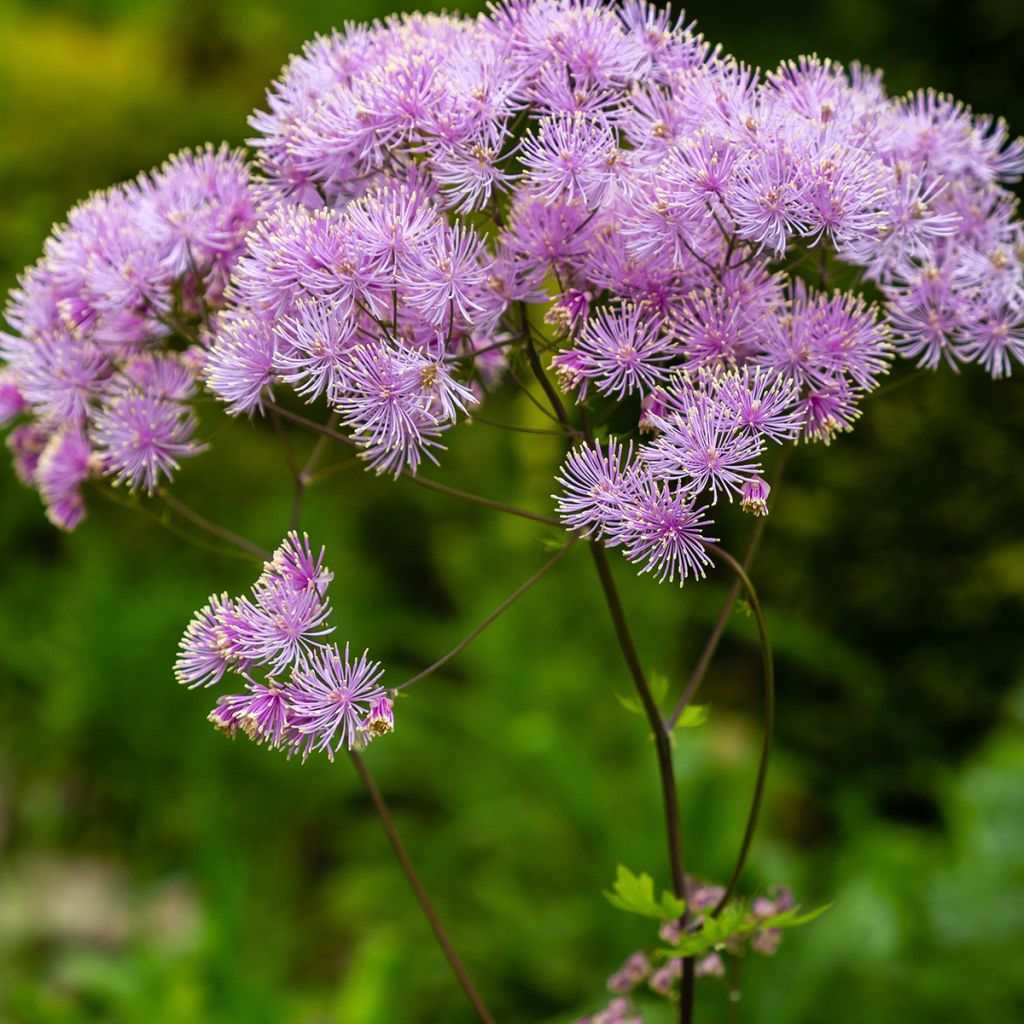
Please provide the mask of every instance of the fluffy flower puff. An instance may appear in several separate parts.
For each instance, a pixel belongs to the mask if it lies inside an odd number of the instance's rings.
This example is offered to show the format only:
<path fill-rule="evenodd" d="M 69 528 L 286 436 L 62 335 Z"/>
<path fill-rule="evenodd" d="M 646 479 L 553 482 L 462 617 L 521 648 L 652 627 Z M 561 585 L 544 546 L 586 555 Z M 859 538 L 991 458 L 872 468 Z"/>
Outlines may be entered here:
<path fill-rule="evenodd" d="M 368 651 L 354 660 L 346 643 L 343 655 L 337 645 L 321 647 L 312 652 L 302 665 L 295 668 L 283 693 L 289 709 L 289 723 L 299 734 L 310 738 L 310 749 L 325 751 L 330 759 L 343 747 L 348 750 L 392 727 L 390 704 L 379 681 L 383 674 L 379 663 L 368 660 Z"/>
<path fill-rule="evenodd" d="M 53 433 L 39 455 L 33 479 L 46 506 L 46 515 L 55 526 L 68 531 L 73 530 L 85 515 L 85 505 L 81 493 L 81 485 L 99 469 L 99 462 L 85 436 L 73 427 Z"/>
<path fill-rule="evenodd" d="M 577 114 L 543 118 L 536 134 L 527 135 L 521 150 L 521 159 L 525 172 L 525 184 L 541 199 L 552 201 L 564 197 L 570 202 L 578 200 L 591 209 L 600 203 L 612 181 L 612 172 L 619 155 L 617 141 L 610 128 L 602 119 Z"/>
<path fill-rule="evenodd" d="M 612 544 L 617 542 L 619 525 L 632 511 L 638 488 L 631 444 L 624 448 L 613 436 L 608 442 L 606 452 L 599 444 L 579 446 L 570 451 L 556 478 L 562 490 L 554 495 L 560 519 L 567 528 L 580 532 L 581 536 L 599 539 L 608 537 Z"/>
<path fill-rule="evenodd" d="M 174 670 L 177 681 L 190 688 L 207 687 L 218 683 L 237 660 L 223 632 L 225 614 L 233 609 L 233 601 L 225 594 L 212 595 L 206 605 L 197 611 L 189 623 L 179 643 L 179 650 Z"/>
<path fill-rule="evenodd" d="M 592 380 L 600 393 L 621 399 L 631 393 L 650 391 L 667 378 L 667 364 L 679 355 L 679 347 L 663 332 L 660 318 L 650 309 L 635 303 L 601 309 L 584 327 L 574 349 L 555 357 L 551 365 L 557 369 L 564 369 L 563 377 L 567 383 L 580 386 L 582 398 L 585 394 L 586 383 Z"/>
<path fill-rule="evenodd" d="M 877 310 L 866 303 L 861 297 L 846 293 L 825 294 L 808 289 L 801 280 L 795 280 L 792 286 L 787 309 L 783 315 L 766 319 L 755 362 L 800 384 L 830 385 L 842 381 L 851 382 L 861 390 L 871 390 L 888 368 L 891 358 L 890 330 L 880 319 Z"/>
<path fill-rule="evenodd" d="M 401 345 L 382 343 L 357 347 L 331 400 L 363 450 L 363 456 L 378 473 L 388 472 L 398 476 L 404 471 L 415 473 L 423 457 L 436 461 L 431 449 L 441 447 L 437 437 L 453 424 L 457 416 L 478 400 L 472 392 L 453 377 L 444 363 Z"/>
<path fill-rule="evenodd" d="M 696 506 L 693 494 L 686 488 L 658 482 L 650 475 L 642 474 L 637 477 L 639 486 L 632 498 L 632 508 L 616 522 L 608 543 L 622 546 L 625 557 L 632 562 L 641 565 L 640 574 L 651 573 L 661 582 L 678 580 L 681 586 L 690 577 L 703 578 L 711 561 L 705 545 L 715 539 L 706 535 L 706 529 L 712 525 L 703 506 Z"/>
<path fill-rule="evenodd" d="M 205 447 L 192 439 L 196 426 L 196 418 L 189 407 L 175 400 L 138 390 L 130 390 L 116 396 L 103 407 L 95 418 L 91 435 L 101 459 L 105 474 L 113 477 L 114 484 L 127 484 L 130 490 L 145 489 L 148 494 L 153 494 L 161 477 L 169 479 L 179 467 L 178 458 L 194 456 Z"/>
<path fill-rule="evenodd" d="M 720 492 L 731 500 L 733 496 L 741 494 L 744 484 L 761 473 L 760 459 L 763 449 L 762 437 L 741 427 L 729 410 L 713 401 L 705 401 L 691 406 L 683 412 L 672 412 L 654 422 L 662 434 L 639 450 L 650 471 L 661 480 L 682 482 L 696 494 L 707 489 L 711 491 L 712 502 L 717 501 Z"/>

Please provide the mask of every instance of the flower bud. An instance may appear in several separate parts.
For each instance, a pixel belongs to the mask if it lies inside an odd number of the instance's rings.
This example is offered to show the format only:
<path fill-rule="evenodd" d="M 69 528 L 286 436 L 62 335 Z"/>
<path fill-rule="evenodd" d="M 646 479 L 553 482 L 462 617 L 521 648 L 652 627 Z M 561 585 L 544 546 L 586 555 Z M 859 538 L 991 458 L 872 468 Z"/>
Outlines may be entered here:
<path fill-rule="evenodd" d="M 770 492 L 770 485 L 762 477 L 755 477 L 745 483 L 742 491 L 741 506 L 743 510 L 755 515 L 763 516 L 768 514 L 767 498 Z"/>

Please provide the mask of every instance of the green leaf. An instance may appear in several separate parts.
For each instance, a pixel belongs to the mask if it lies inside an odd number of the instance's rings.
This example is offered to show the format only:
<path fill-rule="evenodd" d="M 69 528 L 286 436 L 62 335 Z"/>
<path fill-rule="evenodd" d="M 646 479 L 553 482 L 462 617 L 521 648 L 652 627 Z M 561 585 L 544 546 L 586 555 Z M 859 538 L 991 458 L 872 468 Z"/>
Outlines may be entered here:
<path fill-rule="evenodd" d="M 660 705 L 668 691 L 669 681 L 667 677 L 657 672 L 651 672 L 648 681 L 652 696 L 656 704 Z M 634 695 L 625 696 L 616 692 L 616 697 L 625 709 L 631 713 L 644 716 L 646 713 L 642 704 L 638 697 Z"/>
<path fill-rule="evenodd" d="M 786 928 L 797 927 L 811 922 L 819 917 L 831 908 L 833 904 L 829 903 L 801 915 L 799 907 L 795 907 L 760 922 L 761 928 Z"/>
<path fill-rule="evenodd" d="M 663 921 L 678 919 L 685 911 L 685 902 L 668 891 L 663 891 L 660 900 L 655 899 L 653 878 L 644 872 L 636 875 L 623 865 L 618 865 L 616 879 L 610 892 L 606 891 L 604 895 L 612 905 L 624 911 Z"/>
<path fill-rule="evenodd" d="M 642 705 L 636 697 L 632 696 L 623 696 L 616 691 L 615 696 L 625 709 L 631 713 L 641 715 L 645 713 Z"/>
<path fill-rule="evenodd" d="M 648 677 L 648 684 L 655 702 L 660 705 L 667 693 L 669 688 L 669 681 L 668 677 L 661 673 L 653 670 Z"/>
<path fill-rule="evenodd" d="M 830 908 L 828 904 L 805 913 L 800 913 L 800 907 L 795 907 L 768 918 L 757 918 L 750 911 L 748 904 L 743 901 L 735 901 L 729 905 L 716 917 L 706 916 L 698 930 L 684 935 L 676 946 L 658 950 L 658 955 L 669 958 L 697 956 L 712 950 L 721 950 L 731 939 L 744 938 L 762 930 L 792 928 L 811 922 Z"/>
<path fill-rule="evenodd" d="M 675 728 L 695 728 L 704 724 L 708 720 L 710 709 L 708 705 L 691 705 L 686 706 L 676 723 Z"/>

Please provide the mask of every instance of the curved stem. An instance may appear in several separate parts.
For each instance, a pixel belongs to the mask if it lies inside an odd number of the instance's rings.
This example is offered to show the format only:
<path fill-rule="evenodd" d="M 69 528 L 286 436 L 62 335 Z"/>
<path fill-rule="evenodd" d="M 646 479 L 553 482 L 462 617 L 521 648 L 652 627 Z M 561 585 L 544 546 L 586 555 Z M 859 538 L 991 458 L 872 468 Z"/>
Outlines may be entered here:
<path fill-rule="evenodd" d="M 693 699 L 705 676 L 724 633 L 742 586 L 741 580 L 737 576 L 730 588 L 723 606 L 683 692 L 667 719 L 670 729 L 674 727 L 685 709 Z M 767 522 L 767 516 L 759 518 L 752 533 L 741 563 L 744 571 L 748 573 L 760 546 Z M 774 510 L 777 499 L 778 490 L 789 455 L 789 449 L 785 447 L 780 454 L 773 473 L 771 485 L 772 510 Z"/>
<path fill-rule="evenodd" d="M 674 727 L 686 708 L 691 703 L 705 676 L 727 626 L 742 586 L 741 580 L 737 577 L 731 585 L 722 608 L 682 694 L 667 719 L 670 728 Z M 762 538 L 764 531 L 766 520 L 763 516 L 758 521 L 752 534 L 742 563 L 744 570 L 748 570 Z"/>
<path fill-rule="evenodd" d="M 757 624 L 762 652 L 764 696 L 764 720 L 762 746 L 750 809 L 736 862 L 723 895 L 712 911 L 712 916 L 719 914 L 734 894 L 752 844 L 762 804 L 773 738 L 775 707 L 775 686 L 773 658 L 763 611 L 754 586 L 744 568 L 731 554 L 714 544 L 707 542 L 706 547 L 710 552 L 729 566 L 736 575 L 746 592 Z"/>
<path fill-rule="evenodd" d="M 435 672 L 454 658 L 553 568 L 576 542 L 575 536 L 515 591 L 485 619 L 454 647 L 442 657 L 425 669 L 399 685 L 393 688 L 396 693 L 409 687 Z"/>
<path fill-rule="evenodd" d="M 213 522 L 173 496 L 166 489 L 162 488 L 158 492 L 160 497 L 168 507 L 198 527 L 246 552 L 261 561 L 267 561 L 271 559 L 272 553 L 234 532 Z"/>
<path fill-rule="evenodd" d="M 639 656 L 604 549 L 599 543 L 591 543 L 589 547 L 613 622 L 620 648 L 631 674 L 655 740 L 661 781 L 669 850 L 669 857 L 674 893 L 681 898 L 685 898 L 685 882 L 684 861 L 670 739 L 663 720 L 644 673 Z"/>
<path fill-rule="evenodd" d="M 231 548 L 222 548 L 209 543 L 202 537 L 192 534 L 173 523 L 167 515 L 159 515 L 138 502 L 127 500 L 119 496 L 113 489 L 97 486 L 94 492 L 104 499 L 121 506 L 154 522 L 172 535 L 201 550 L 226 558 L 237 558 L 256 562 L 261 565 L 267 560 L 262 552 L 259 556 L 247 548 L 241 548 L 235 545 Z"/>
<path fill-rule="evenodd" d="M 530 331 L 524 304 L 521 302 L 524 334 L 527 345 L 527 353 L 532 372 L 538 381 L 554 411 L 558 421 L 569 435 L 575 437 L 578 433 L 569 418 L 560 396 L 543 368 Z"/>
<path fill-rule="evenodd" d="M 351 750 L 350 755 L 364 787 L 375 807 L 385 832 L 403 871 L 456 978 L 480 1020 L 485 1024 L 494 1024 L 494 1019 L 483 1001 L 451 941 L 413 865 L 386 803 L 364 761 L 357 752 Z"/>
<path fill-rule="evenodd" d="M 283 417 L 309 429 L 339 441 L 352 447 L 358 447 L 357 443 L 350 437 L 333 428 L 286 409 L 273 403 L 266 403 L 266 407 L 270 412 Z"/>

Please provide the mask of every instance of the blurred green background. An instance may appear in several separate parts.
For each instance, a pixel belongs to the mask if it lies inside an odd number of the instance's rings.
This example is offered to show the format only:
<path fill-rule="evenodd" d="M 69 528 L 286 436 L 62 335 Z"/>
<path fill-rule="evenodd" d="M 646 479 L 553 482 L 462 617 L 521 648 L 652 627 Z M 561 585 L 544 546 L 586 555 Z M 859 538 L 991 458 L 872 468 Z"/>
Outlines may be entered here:
<path fill-rule="evenodd" d="M 98 500 L 76 535 L 59 536 L 1 459 L 2 567 L 0 590 L 0 1022 L 202 1022 L 379 1024 L 471 1021 L 347 762 L 298 764 L 214 733 L 204 719 L 213 695 L 178 689 L 169 670 L 189 612 L 215 590 L 242 591 L 253 579 L 252 565 L 188 546 L 153 522 Z M 976 372 L 909 377 L 873 398 L 854 435 L 793 454 L 755 573 L 768 607 L 780 674 L 779 747 L 746 889 L 787 882 L 805 904 L 835 901 L 825 918 L 787 938 L 774 959 L 747 958 L 737 1016 L 718 981 L 701 982 L 699 1021 L 1011 1024 L 1024 1018 L 1024 393 L 1020 379 L 994 384 Z M 584 552 L 577 551 L 456 662 L 398 704 L 398 731 L 367 754 L 441 912 L 500 1022 L 564 1022 L 601 1004 L 603 978 L 652 935 L 601 898 L 618 862 L 666 880 L 656 779 L 645 727 L 616 700 L 629 689 Z M 0 282 L 6 290 L 71 202 L 191 144 L 246 138 L 245 119 L 288 54 L 316 30 L 386 12 L 371 1 L 5 0 L 0 18 Z M 311 492 L 304 527 L 329 549 L 340 636 L 374 651 L 396 683 L 443 653 L 545 559 L 544 530 L 355 472 L 338 472 Z M 692 8 L 708 36 L 754 64 L 812 51 L 885 67 L 891 91 L 932 84 L 1024 127 L 1024 5 L 1006 0 L 823 0 L 776 5 L 734 0 Z M 690 870 L 709 878 L 727 874 L 745 814 L 756 754 L 758 662 L 750 621 L 738 612 L 706 688 L 711 723 L 685 735 L 678 756 Z M 281 537 L 291 498 L 283 458 L 271 430 L 209 417 L 214 449 L 182 472 L 178 494 L 269 547 Z M 637 579 L 615 560 L 646 664 L 681 684 L 730 582 L 721 575 L 682 592 Z M 477 426 L 454 433 L 446 463 L 454 483 L 543 508 L 559 447 Z M 750 522 L 726 516 L 722 536 L 738 548 Z M 530 417 L 507 396 L 495 419 Z"/>

